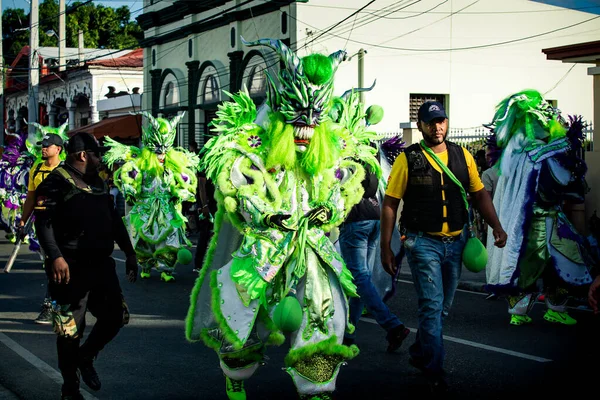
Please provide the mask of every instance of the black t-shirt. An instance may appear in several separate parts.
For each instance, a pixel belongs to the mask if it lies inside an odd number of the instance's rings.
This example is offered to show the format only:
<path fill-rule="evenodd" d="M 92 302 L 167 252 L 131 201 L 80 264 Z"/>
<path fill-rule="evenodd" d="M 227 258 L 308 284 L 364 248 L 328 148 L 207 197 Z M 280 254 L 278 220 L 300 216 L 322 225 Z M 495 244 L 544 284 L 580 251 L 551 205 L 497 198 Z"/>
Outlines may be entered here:
<path fill-rule="evenodd" d="M 36 230 L 42 247 L 50 261 L 60 257 L 79 259 L 110 256 L 113 252 L 115 240 L 126 255 L 130 255 L 134 253 L 127 231 L 117 211 L 104 183 L 99 177 L 92 183 L 84 182 L 82 174 L 70 165 L 66 164 L 55 169 L 38 187 L 36 191 L 35 218 Z"/>
<path fill-rule="evenodd" d="M 371 168 L 367 165 L 365 165 L 365 178 L 362 183 L 364 191 L 362 199 L 353 207 L 345 221 L 345 223 L 349 223 L 370 220 L 380 220 L 380 205 L 377 198 L 378 182 L 377 176 L 371 172 Z"/>

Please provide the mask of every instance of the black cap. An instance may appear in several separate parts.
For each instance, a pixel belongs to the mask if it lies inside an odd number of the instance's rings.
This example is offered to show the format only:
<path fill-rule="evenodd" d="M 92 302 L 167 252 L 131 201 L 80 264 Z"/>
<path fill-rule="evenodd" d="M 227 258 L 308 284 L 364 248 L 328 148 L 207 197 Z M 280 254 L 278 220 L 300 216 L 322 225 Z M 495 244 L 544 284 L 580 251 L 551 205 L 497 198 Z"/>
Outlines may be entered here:
<path fill-rule="evenodd" d="M 43 140 L 37 142 L 37 145 L 41 145 L 43 147 L 48 147 L 52 145 L 60 146 L 63 147 L 64 143 L 61 137 L 56 134 L 54 134 L 48 133 L 43 136 Z"/>
<path fill-rule="evenodd" d="M 93 152 L 99 155 L 103 154 L 109 149 L 108 147 L 100 146 L 97 140 L 94 136 L 89 133 L 85 132 L 78 132 L 69 139 L 66 146 L 66 150 L 68 154 L 79 153 L 77 152 L 88 151 Z"/>
<path fill-rule="evenodd" d="M 422 121 L 428 123 L 432 120 L 436 118 L 448 118 L 445 111 L 444 106 L 440 102 L 434 101 L 427 101 L 421 105 L 418 111 L 418 117 L 419 121 Z"/>

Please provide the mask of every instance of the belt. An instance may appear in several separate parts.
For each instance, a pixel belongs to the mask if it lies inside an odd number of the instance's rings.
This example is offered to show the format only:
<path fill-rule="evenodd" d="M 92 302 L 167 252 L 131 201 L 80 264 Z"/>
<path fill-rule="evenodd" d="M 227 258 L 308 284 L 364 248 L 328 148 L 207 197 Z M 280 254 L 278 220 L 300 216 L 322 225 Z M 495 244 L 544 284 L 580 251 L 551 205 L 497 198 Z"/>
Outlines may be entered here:
<path fill-rule="evenodd" d="M 452 243 L 457 240 L 459 240 L 461 235 L 460 234 L 455 236 L 446 236 L 432 235 L 428 233 L 424 232 L 413 232 L 418 236 L 420 236 L 428 238 L 445 243 Z"/>

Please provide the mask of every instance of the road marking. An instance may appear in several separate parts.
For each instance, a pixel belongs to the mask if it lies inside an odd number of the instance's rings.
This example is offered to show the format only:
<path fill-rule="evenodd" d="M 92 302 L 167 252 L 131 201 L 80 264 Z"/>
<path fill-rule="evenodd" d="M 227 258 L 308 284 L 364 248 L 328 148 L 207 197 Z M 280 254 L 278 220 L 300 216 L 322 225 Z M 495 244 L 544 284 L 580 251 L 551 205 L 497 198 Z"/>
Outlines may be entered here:
<path fill-rule="evenodd" d="M 539 362 L 543 363 L 548 362 L 552 362 L 553 360 L 535 356 L 530 355 L 510 350 L 488 345 L 454 337 L 443 335 L 444 340 L 450 341 L 461 344 L 486 350 L 509 355 L 521 358 Z M 369 318 L 364 318 L 364 317 L 360 320 L 373 324 L 377 324 L 376 320 Z M 409 328 L 410 332 L 416 333 L 417 329 L 413 328 Z"/>
<path fill-rule="evenodd" d="M 46 363 L 37 357 L 32 353 L 4 334 L 0 332 L 0 342 L 1 342 L 39 370 L 58 384 L 62 386 L 63 380 L 61 374 Z M 99 400 L 84 389 L 79 389 L 85 399 L 90 400 Z"/>

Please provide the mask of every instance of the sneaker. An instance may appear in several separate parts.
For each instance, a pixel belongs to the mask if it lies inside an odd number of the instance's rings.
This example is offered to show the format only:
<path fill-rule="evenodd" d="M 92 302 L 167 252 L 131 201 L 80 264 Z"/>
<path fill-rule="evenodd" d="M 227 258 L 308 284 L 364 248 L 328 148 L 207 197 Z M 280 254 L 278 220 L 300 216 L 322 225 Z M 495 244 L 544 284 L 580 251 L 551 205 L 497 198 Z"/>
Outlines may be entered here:
<path fill-rule="evenodd" d="M 150 277 L 151 275 L 150 270 L 148 270 L 142 269 L 140 273 L 140 278 L 145 279 L 151 278 Z"/>
<path fill-rule="evenodd" d="M 558 323 L 566 325 L 574 325 L 578 322 L 570 316 L 569 316 L 567 312 L 560 312 L 548 309 L 545 314 L 543 318 L 547 321 L 554 323 Z"/>
<path fill-rule="evenodd" d="M 387 352 L 391 353 L 395 352 L 398 348 L 400 348 L 403 342 L 411 331 L 402 324 L 391 329 L 386 336 L 388 343 Z"/>
<path fill-rule="evenodd" d="M 95 391 L 100 390 L 101 386 L 101 382 L 97 373 L 93 365 L 93 358 L 83 358 L 79 360 L 78 368 L 81 374 L 81 377 L 85 384 L 91 389 Z"/>
<path fill-rule="evenodd" d="M 44 303 L 42 306 L 42 310 L 38 316 L 34 321 L 34 323 L 40 324 L 49 325 L 53 323 L 52 309 L 50 304 Z"/>
<path fill-rule="evenodd" d="M 246 393 L 244 387 L 244 380 L 235 380 L 225 376 L 226 380 L 226 389 L 227 395 L 229 400 L 246 400 Z"/>
<path fill-rule="evenodd" d="M 164 271 L 162 272 L 161 273 L 161 281 L 168 282 L 174 281 L 175 279 L 175 277 L 169 272 Z"/>
<path fill-rule="evenodd" d="M 532 320 L 529 316 L 525 315 L 511 315 L 510 324 L 513 325 L 518 326 L 531 323 L 533 321 Z"/>

